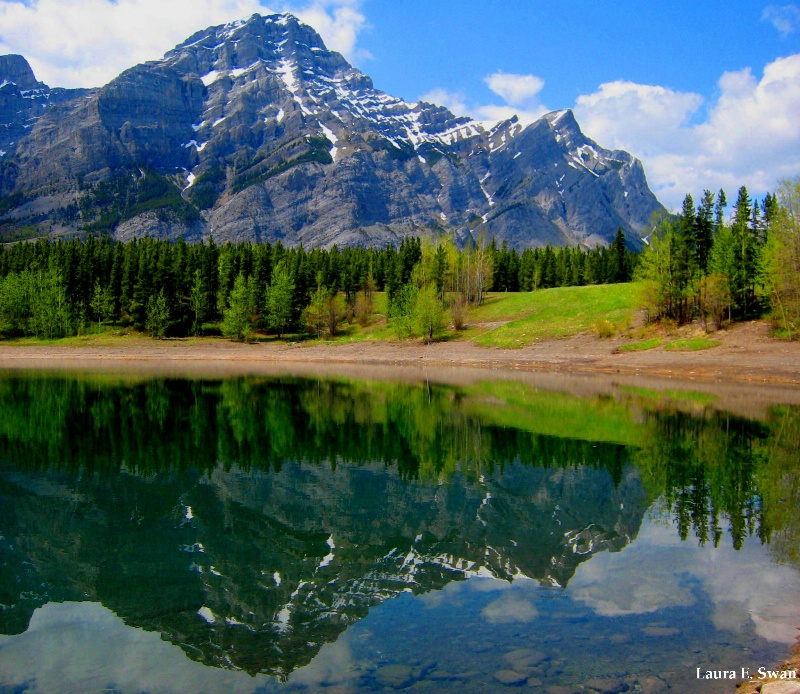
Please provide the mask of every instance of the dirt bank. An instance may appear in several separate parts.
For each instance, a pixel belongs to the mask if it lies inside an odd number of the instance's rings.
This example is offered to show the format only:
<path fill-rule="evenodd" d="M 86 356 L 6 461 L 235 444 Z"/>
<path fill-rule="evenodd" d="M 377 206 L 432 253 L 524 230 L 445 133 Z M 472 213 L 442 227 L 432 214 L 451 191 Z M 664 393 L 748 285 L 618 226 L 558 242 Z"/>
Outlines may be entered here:
<path fill-rule="evenodd" d="M 70 362 L 135 361 L 270 363 L 295 362 L 361 365 L 442 366 L 536 370 L 581 373 L 611 373 L 655 376 L 723 382 L 768 383 L 800 387 L 800 342 L 777 341 L 769 336 L 768 326 L 762 322 L 749 322 L 713 334 L 720 345 L 710 349 L 690 352 L 668 351 L 661 348 L 639 352 L 617 352 L 627 342 L 620 338 L 603 340 L 585 334 L 566 339 L 544 341 L 514 350 L 483 347 L 464 341 L 442 342 L 426 346 L 418 342 L 362 342 L 322 344 L 272 342 L 240 345 L 223 339 L 175 340 L 126 339 L 101 345 L 91 343 L 62 346 L 0 343 L 0 364 L 10 367 L 17 366 L 65 365 Z"/>

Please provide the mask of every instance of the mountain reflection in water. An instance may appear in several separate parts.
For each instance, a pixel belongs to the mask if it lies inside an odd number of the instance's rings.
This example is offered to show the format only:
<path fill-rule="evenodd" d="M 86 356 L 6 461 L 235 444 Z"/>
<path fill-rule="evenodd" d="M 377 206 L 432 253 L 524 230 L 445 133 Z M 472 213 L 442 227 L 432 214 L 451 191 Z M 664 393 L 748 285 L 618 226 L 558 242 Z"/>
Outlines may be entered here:
<path fill-rule="evenodd" d="M 0 683 L 26 681 L 7 666 L 14 649 L 61 624 L 102 623 L 107 631 L 138 628 L 127 637 L 137 653 L 158 647 L 151 635 L 175 644 L 193 661 L 216 668 L 215 686 L 234 691 L 232 670 L 273 675 L 297 684 L 346 646 L 345 631 L 390 598 L 399 598 L 396 610 L 416 610 L 401 595 L 423 596 L 426 610 L 470 594 L 483 623 L 501 629 L 546 615 L 541 596 L 562 596 L 582 616 L 644 615 L 697 604 L 702 593 L 714 628 L 749 633 L 755 653 L 768 642 L 791 642 L 800 614 L 758 591 L 765 581 L 790 603 L 800 595 L 796 568 L 800 520 L 799 481 L 800 411 L 776 407 L 763 423 L 734 418 L 701 403 L 685 410 L 641 392 L 587 400 L 507 382 L 458 387 L 324 380 L 245 378 L 217 381 L 94 377 L 5 376 L 0 388 L 0 634 L 25 636 L 0 639 Z M 760 557 L 760 583 L 709 576 L 708 561 L 729 562 L 724 575 L 734 576 L 755 556 Z M 469 577 L 470 591 L 455 590 Z"/>

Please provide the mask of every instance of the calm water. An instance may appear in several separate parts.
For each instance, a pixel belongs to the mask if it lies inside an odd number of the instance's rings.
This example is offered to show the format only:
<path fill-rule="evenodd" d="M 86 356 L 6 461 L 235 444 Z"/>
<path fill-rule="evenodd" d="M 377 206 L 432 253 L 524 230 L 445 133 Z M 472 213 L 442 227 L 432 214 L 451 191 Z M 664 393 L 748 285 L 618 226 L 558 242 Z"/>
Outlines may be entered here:
<path fill-rule="evenodd" d="M 282 378 L 205 380 L 7 374 L 0 376 L 0 691 L 222 692 L 369 691 L 505 691 L 508 686 L 564 693 L 586 684 L 602 691 L 730 692 L 731 682 L 698 682 L 695 671 L 755 668 L 782 660 L 800 625 L 800 410 L 776 406 L 764 421 L 747 421 L 716 411 L 712 398 L 698 394 L 664 396 L 641 390 L 620 391 L 616 397 L 581 399 L 504 381 L 457 387 Z"/>

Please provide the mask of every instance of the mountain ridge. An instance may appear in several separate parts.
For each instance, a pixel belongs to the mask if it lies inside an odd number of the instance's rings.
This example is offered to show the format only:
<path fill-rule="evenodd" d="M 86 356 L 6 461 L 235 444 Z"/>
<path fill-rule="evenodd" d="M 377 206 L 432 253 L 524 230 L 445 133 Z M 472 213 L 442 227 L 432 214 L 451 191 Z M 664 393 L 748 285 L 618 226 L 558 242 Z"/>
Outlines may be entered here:
<path fill-rule="evenodd" d="M 653 213 L 663 209 L 648 188 L 642 164 L 626 152 L 606 150 L 584 136 L 571 110 L 555 111 L 524 127 L 515 117 L 490 127 L 423 101 L 411 103 L 375 89 L 371 79 L 326 46 L 316 32 L 289 14 L 256 16 L 198 31 L 159 60 L 134 66 L 97 90 L 45 90 L 49 96 L 20 123 L 8 84 L 0 89 L 0 118 L 14 137 L 0 138 L 0 232 L 24 227 L 48 234 L 111 233 L 121 240 L 147 235 L 170 238 L 267 241 L 306 246 L 387 245 L 407 235 L 451 233 L 460 244 L 491 235 L 514 246 L 606 244 L 620 226 L 634 246 Z M 23 74 L 23 65 L 0 57 L 0 83 L 9 82 L 4 73 Z"/>

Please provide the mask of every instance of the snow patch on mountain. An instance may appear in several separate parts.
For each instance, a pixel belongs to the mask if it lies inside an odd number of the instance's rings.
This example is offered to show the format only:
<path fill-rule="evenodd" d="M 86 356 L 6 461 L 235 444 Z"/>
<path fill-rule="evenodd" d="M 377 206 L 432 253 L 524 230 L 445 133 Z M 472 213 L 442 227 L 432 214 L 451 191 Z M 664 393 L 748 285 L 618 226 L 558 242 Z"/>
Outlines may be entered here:
<path fill-rule="evenodd" d="M 208 73 L 204 75 L 200 78 L 204 85 L 207 87 L 214 83 L 221 75 L 223 73 L 213 70 Z"/>
<path fill-rule="evenodd" d="M 333 146 L 331 150 L 330 149 L 330 154 L 334 162 L 336 161 L 336 157 L 338 152 L 338 148 L 336 144 L 338 140 L 337 136 L 327 127 L 323 123 L 319 122 L 320 126 L 324 134 L 331 142 Z"/>

